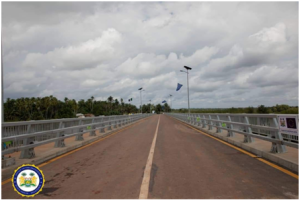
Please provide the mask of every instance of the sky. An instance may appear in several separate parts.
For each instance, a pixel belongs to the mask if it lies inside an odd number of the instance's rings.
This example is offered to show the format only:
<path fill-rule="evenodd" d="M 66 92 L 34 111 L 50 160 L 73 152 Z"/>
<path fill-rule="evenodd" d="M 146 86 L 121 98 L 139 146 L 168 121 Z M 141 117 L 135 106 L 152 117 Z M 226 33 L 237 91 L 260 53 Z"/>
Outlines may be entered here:
<path fill-rule="evenodd" d="M 54 96 L 61 100 L 65 98 L 80 100 L 94 96 L 96 100 L 106 100 L 110 95 L 117 99 L 123 98 L 126 103 L 129 98 L 133 98 L 132 104 L 139 105 L 140 101 L 139 87 L 145 88 L 142 94 L 143 103 L 160 103 L 164 100 L 170 101 L 168 96 L 172 94 L 172 108 L 187 108 L 187 75 L 179 71 L 185 66 L 193 68 L 189 72 L 190 108 L 217 108 L 258 106 L 259 105 L 272 106 L 278 104 L 298 105 L 298 54 L 298 2 L 181 2 L 9 2 L 2 2 L 2 32 L 3 78 L 4 99 L 9 98 Z M 183 87 L 176 92 L 177 83 L 181 83 Z"/>

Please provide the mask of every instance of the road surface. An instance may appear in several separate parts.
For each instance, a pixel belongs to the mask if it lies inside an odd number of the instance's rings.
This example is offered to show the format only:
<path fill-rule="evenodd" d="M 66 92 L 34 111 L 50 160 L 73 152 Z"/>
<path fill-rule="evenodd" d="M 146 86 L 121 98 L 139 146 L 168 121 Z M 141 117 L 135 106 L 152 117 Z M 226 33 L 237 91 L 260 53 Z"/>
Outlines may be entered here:
<path fill-rule="evenodd" d="M 33 198 L 41 199 L 46 198 L 65 199 L 87 199 L 91 198 L 95 199 L 110 198 L 118 199 L 129 198 L 139 198 L 144 175 L 147 180 L 145 165 L 150 165 L 151 170 L 148 181 L 149 185 L 146 197 L 155 199 L 160 198 L 198 199 L 263 198 L 298 198 L 298 179 L 288 175 L 254 158 L 188 127 L 175 119 L 162 114 L 153 116 L 142 121 L 129 128 L 90 146 L 40 167 L 44 174 L 46 182 L 42 192 Z M 22 198 L 12 188 L 11 181 L 9 183 L 2 185 L 2 198 Z M 148 160 L 151 147 L 154 143 L 153 160 Z M 158 134 L 156 140 L 154 141 L 154 134 Z"/>

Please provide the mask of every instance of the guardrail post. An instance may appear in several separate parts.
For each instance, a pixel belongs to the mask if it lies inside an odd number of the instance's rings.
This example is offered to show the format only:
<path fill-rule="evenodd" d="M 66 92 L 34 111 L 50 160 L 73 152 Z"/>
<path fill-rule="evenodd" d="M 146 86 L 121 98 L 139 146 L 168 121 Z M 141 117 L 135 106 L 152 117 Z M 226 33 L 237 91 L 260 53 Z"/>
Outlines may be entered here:
<path fill-rule="evenodd" d="M 1 136 L 3 134 L 4 136 L 4 129 L 1 125 Z M 4 143 L 1 143 L 1 151 L 5 150 L 4 149 Z M 1 156 L 1 160 L 4 160 L 5 156 Z"/>
<path fill-rule="evenodd" d="M 190 123 L 191 123 L 191 115 L 187 114 L 187 122 Z"/>
<path fill-rule="evenodd" d="M 203 121 L 202 128 L 206 128 L 206 123 L 207 123 L 205 115 L 203 115 Z"/>
<path fill-rule="evenodd" d="M 127 119 L 128 124 L 132 123 L 131 122 L 131 117 L 130 115 Z"/>
<path fill-rule="evenodd" d="M 233 129 L 233 125 L 232 124 L 228 124 L 230 125 L 226 127 L 230 129 L 231 129 L 230 131 L 229 129 L 228 132 L 227 137 L 234 137 L 234 133 L 231 131 L 232 129 Z M 231 120 L 231 117 L 229 116 L 227 116 L 229 122 L 233 122 Z"/>
<path fill-rule="evenodd" d="M 244 143 L 250 143 L 254 142 L 254 140 L 251 136 L 245 135 L 244 136 Z M 248 133 L 252 134 L 252 129 L 250 127 L 246 127 L 246 130 L 244 130 Z M 244 119 L 246 124 L 249 124 L 249 121 L 247 116 L 245 116 Z"/>
<path fill-rule="evenodd" d="M 97 125 L 93 125 L 91 126 L 92 130 L 91 132 L 90 130 L 90 135 L 88 136 L 96 136 L 96 130 L 95 132 L 96 126 Z M 93 117 L 92 124 L 96 123 L 95 122 L 94 118 Z"/>
<path fill-rule="evenodd" d="M 212 130 L 212 121 L 209 121 L 208 125 L 209 123 L 209 127 L 208 130 Z M 209 115 L 209 120 L 211 120 L 211 115 Z"/>
<path fill-rule="evenodd" d="M 201 120 L 200 115 L 197 115 L 197 120 L 196 118 L 197 124 L 197 126 L 200 126 L 201 124 Z"/>
<path fill-rule="evenodd" d="M 80 135 L 76 135 L 75 141 L 80 141 L 84 140 L 83 135 L 84 134 L 78 134 Z M 79 128 L 79 132 L 84 132 L 84 129 L 83 128 Z M 82 125 L 82 120 L 80 120 L 79 124 Z"/>
<path fill-rule="evenodd" d="M 102 124 L 99 126 L 101 126 L 100 133 L 105 133 L 105 123 L 103 121 Z"/>
<path fill-rule="evenodd" d="M 108 121 L 109 119 L 108 126 L 107 130 L 112 130 L 111 124 L 112 124 L 110 120 L 110 116 L 109 118 Z"/>
<path fill-rule="evenodd" d="M 21 159 L 31 158 L 35 157 L 35 153 L 34 148 L 28 148 L 30 149 L 25 149 L 21 151 L 20 158 Z M 34 137 L 27 137 L 29 138 L 25 138 L 23 141 L 23 145 L 29 145 L 34 143 Z M 27 133 L 29 134 L 31 129 L 31 125 L 30 123 L 27 127 Z"/>
<path fill-rule="evenodd" d="M 274 153 L 282 153 L 286 152 L 286 146 L 284 144 L 276 143 L 272 143 L 271 152 Z M 278 131 L 275 131 L 275 139 L 279 139 L 279 140 L 283 141 L 283 138 L 279 130 L 279 128 Z M 278 125 L 277 118 L 273 118 L 273 121 L 275 125 L 277 128 L 279 127 Z"/>
<path fill-rule="evenodd" d="M 65 147 L 64 139 L 60 139 L 62 140 L 57 140 L 55 143 L 54 147 L 57 147 L 55 148 L 60 147 Z M 59 138 L 64 136 L 64 131 L 58 131 L 56 137 Z M 60 129 L 64 128 L 64 122 L 60 122 L 59 126 L 59 130 Z"/>
<path fill-rule="evenodd" d="M 113 128 L 117 128 L 117 120 L 115 116 L 114 120 L 114 124 Z"/>
<path fill-rule="evenodd" d="M 221 122 L 217 122 L 218 126 L 217 127 L 217 133 L 222 133 L 222 129 L 221 129 L 222 127 L 222 123 Z M 220 120 L 219 115 L 217 115 L 217 120 Z"/>
<path fill-rule="evenodd" d="M 196 125 L 196 115 L 194 113 L 192 116 L 193 121 L 192 119 L 192 124 L 195 125 Z"/>

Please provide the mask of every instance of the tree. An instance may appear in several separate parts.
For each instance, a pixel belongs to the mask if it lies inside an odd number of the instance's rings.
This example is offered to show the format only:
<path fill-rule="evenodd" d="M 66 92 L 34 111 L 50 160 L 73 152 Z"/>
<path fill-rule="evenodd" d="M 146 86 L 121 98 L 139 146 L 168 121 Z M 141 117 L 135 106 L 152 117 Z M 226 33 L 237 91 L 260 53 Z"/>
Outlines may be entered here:
<path fill-rule="evenodd" d="M 165 103 L 164 106 L 164 111 L 166 112 L 170 112 L 171 110 L 170 105 L 169 107 L 168 103 Z"/>
<path fill-rule="evenodd" d="M 42 100 L 45 112 L 44 115 L 45 113 L 44 117 L 45 115 L 45 119 L 48 119 L 48 111 L 51 105 L 50 101 L 50 97 L 46 97 L 42 98 Z"/>
<path fill-rule="evenodd" d="M 155 111 L 157 114 L 161 114 L 160 113 L 162 110 L 162 106 L 159 104 L 158 103 L 155 107 Z"/>
<path fill-rule="evenodd" d="M 108 97 L 108 101 L 110 104 L 110 108 L 111 106 L 110 110 L 110 114 L 111 116 L 112 107 L 113 97 L 111 96 Z"/>
<path fill-rule="evenodd" d="M 65 103 L 67 103 L 69 99 L 66 97 L 64 99 Z"/>
<path fill-rule="evenodd" d="M 73 111 L 73 115 L 74 113 L 75 117 L 78 109 L 78 105 L 75 99 L 74 98 L 71 102 L 71 106 Z"/>
<path fill-rule="evenodd" d="M 263 105 L 260 105 L 257 110 L 258 113 L 268 113 L 268 109 Z"/>
<path fill-rule="evenodd" d="M 246 113 L 254 113 L 254 108 L 249 106 L 246 110 Z"/>
<path fill-rule="evenodd" d="M 148 105 L 143 104 L 142 108 L 142 112 L 145 113 L 149 113 L 150 112 L 149 107 Z"/>
<path fill-rule="evenodd" d="M 81 113 L 86 114 L 86 112 L 87 112 L 85 107 L 85 103 L 84 99 L 82 99 L 78 101 L 78 112 Z"/>
<path fill-rule="evenodd" d="M 91 96 L 91 111 L 93 114 L 93 106 L 94 100 L 94 96 Z"/>
<path fill-rule="evenodd" d="M 277 111 L 274 111 L 280 113 L 285 111 L 289 109 L 290 107 L 289 106 L 284 104 L 280 105 L 276 104 L 275 109 Z"/>
<path fill-rule="evenodd" d="M 123 115 L 124 112 L 124 104 L 125 106 L 123 99 L 122 97 L 120 101 L 121 101 L 121 111 Z"/>

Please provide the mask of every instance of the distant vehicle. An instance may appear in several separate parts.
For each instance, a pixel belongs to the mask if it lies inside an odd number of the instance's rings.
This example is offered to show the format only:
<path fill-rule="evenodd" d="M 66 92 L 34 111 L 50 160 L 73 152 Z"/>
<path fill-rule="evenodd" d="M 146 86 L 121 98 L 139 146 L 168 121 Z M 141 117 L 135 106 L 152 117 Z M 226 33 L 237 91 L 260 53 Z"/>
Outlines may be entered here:
<path fill-rule="evenodd" d="M 77 116 L 75 117 L 80 118 L 85 118 L 85 116 L 81 113 L 79 113 L 75 115 Z"/>
<path fill-rule="evenodd" d="M 93 114 L 84 114 L 85 117 L 95 117 L 95 115 Z"/>

